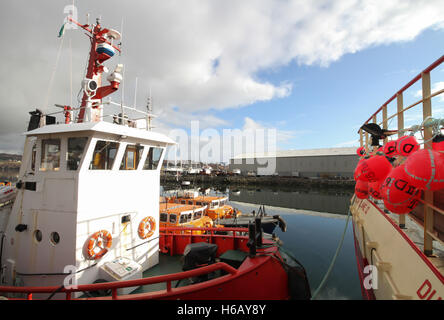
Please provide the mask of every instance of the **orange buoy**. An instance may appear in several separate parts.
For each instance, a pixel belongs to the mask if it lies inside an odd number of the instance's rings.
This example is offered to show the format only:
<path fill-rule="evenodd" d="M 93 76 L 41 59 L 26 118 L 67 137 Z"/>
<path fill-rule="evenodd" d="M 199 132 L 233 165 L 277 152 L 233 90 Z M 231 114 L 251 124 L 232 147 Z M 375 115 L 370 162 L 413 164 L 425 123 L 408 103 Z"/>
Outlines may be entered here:
<path fill-rule="evenodd" d="M 399 155 L 406 156 L 406 157 L 410 155 L 419 149 L 420 147 L 415 137 L 413 136 L 403 136 L 398 139 L 396 149 Z"/>
<path fill-rule="evenodd" d="M 383 183 L 381 187 L 381 192 L 384 200 L 389 204 L 393 206 L 397 206 L 402 207 L 408 203 L 420 193 L 419 189 L 410 183 L 410 180 L 404 170 L 404 164 L 393 169 L 386 178 Z"/>
<path fill-rule="evenodd" d="M 376 155 L 368 159 L 363 160 L 363 163 L 361 167 L 361 174 L 358 178 L 365 181 L 372 182 L 382 180 L 385 178 L 392 168 L 392 166 L 385 156 Z"/>
<path fill-rule="evenodd" d="M 366 152 L 365 148 L 363 147 L 359 147 L 356 152 L 357 152 L 358 156 L 363 157 L 361 156 L 365 156 Z"/>
<path fill-rule="evenodd" d="M 405 172 L 412 185 L 413 185 L 420 189 L 427 190 L 436 191 L 444 188 L 444 157 L 442 157 L 440 152 L 430 149 L 422 149 L 409 156 L 406 161 L 404 167 Z"/>
<path fill-rule="evenodd" d="M 141 239 L 145 239 L 150 237 L 154 234 L 156 227 L 156 223 L 154 218 L 150 216 L 146 216 L 139 224 L 138 229 L 138 234 Z"/>
<path fill-rule="evenodd" d="M 397 149 L 396 151 L 397 141 L 395 140 L 393 140 L 386 143 L 383 148 L 383 151 L 386 156 L 392 157 L 396 155 L 397 155 Z"/>
<path fill-rule="evenodd" d="M 356 196 L 360 199 L 367 199 L 368 197 L 368 183 L 367 181 L 359 180 L 356 183 L 355 188 L 355 192 Z"/>
<path fill-rule="evenodd" d="M 384 180 L 380 180 L 378 181 L 372 182 L 368 184 L 368 192 L 373 198 L 378 199 L 383 199 L 383 196 L 381 192 L 381 186 Z"/>
<path fill-rule="evenodd" d="M 393 213 L 400 214 L 406 214 L 412 211 L 418 204 L 422 194 L 422 190 L 418 189 L 416 189 L 415 193 L 411 196 L 406 198 L 405 200 L 398 203 L 393 203 L 386 199 L 384 199 L 384 204 L 386 208 L 387 209 Z"/>
<path fill-rule="evenodd" d="M 361 169 L 362 161 L 365 159 L 361 159 L 358 163 L 355 169 L 354 174 L 354 180 L 357 181 L 359 180 L 359 178 L 362 173 L 362 167 Z"/>
<path fill-rule="evenodd" d="M 100 258 L 104 256 L 108 251 L 112 244 L 112 237 L 110 233 L 106 230 L 100 230 L 102 231 L 95 232 L 90 238 L 87 245 L 87 255 L 89 259 L 93 259 L 95 260 Z"/>
<path fill-rule="evenodd" d="M 408 200 L 406 203 L 402 204 L 392 204 L 386 200 L 384 200 L 384 204 L 387 210 L 388 210 L 393 213 L 400 214 L 406 214 L 412 211 L 417 205 L 419 203 L 420 193 L 418 193 L 418 196 Z"/>

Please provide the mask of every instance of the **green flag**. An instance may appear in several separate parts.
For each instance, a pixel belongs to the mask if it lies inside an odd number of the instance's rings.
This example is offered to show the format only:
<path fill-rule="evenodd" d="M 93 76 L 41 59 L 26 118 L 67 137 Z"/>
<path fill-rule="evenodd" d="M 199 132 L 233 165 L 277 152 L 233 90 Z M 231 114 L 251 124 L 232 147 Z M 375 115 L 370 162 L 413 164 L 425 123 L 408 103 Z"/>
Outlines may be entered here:
<path fill-rule="evenodd" d="M 58 35 L 59 38 L 63 36 L 64 32 L 65 26 L 66 23 L 64 23 L 61 28 Z"/>

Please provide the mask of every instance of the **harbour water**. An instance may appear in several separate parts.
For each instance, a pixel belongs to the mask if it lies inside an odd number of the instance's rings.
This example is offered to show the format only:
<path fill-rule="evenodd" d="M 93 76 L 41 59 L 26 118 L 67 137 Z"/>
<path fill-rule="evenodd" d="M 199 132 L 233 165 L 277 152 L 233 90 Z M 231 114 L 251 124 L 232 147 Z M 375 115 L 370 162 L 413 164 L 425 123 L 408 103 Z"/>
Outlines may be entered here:
<path fill-rule="evenodd" d="M 352 192 L 341 190 L 306 190 L 294 191 L 259 189 L 228 189 L 221 192 L 228 195 L 232 206 L 244 212 L 258 211 L 260 203 L 265 205 L 266 213 L 270 215 L 280 214 L 287 223 L 287 231 L 283 232 L 277 227 L 274 232 L 283 241 L 284 245 L 304 266 L 307 272 L 312 292 L 313 293 L 319 285 L 329 266 L 339 243 L 345 227 L 347 214 Z M 362 298 L 355 257 L 352 224 L 350 219 L 347 229 L 344 242 L 333 269 L 317 299 L 323 300 L 328 299 L 349 299 L 358 300 Z M 213 189 L 211 193 L 216 193 Z"/>

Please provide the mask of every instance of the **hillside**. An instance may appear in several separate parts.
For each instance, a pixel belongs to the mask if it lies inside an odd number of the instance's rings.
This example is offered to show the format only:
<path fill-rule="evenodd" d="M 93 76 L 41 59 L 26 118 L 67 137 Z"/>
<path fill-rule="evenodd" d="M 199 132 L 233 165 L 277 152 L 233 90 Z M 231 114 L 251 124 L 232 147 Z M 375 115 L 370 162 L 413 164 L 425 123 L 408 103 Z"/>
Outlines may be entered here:
<path fill-rule="evenodd" d="M 1 153 L 0 154 L 0 161 L 8 161 L 13 160 L 20 161 L 22 157 L 22 155 L 15 154 Z"/>

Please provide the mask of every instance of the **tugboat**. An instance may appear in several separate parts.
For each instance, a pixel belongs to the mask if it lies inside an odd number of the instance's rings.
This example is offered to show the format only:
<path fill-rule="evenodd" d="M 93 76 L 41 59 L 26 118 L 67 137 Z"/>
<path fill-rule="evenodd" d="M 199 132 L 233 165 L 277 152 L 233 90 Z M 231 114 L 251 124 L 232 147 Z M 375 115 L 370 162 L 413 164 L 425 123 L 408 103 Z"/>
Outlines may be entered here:
<path fill-rule="evenodd" d="M 212 196 L 200 194 L 197 190 L 192 189 L 190 190 L 182 190 L 172 191 L 176 193 L 171 196 L 167 197 L 166 201 L 172 203 L 177 203 L 193 205 L 202 206 L 206 206 L 205 214 L 213 220 L 223 219 L 241 215 L 242 213 L 228 204 L 228 196 Z"/>
<path fill-rule="evenodd" d="M 262 229 L 265 233 L 272 234 L 277 225 L 279 226 L 284 233 L 286 230 L 286 224 L 283 218 L 278 215 L 268 216 L 265 211 L 265 206 L 260 206 L 257 214 L 254 210 L 251 214 L 245 214 L 228 204 L 228 196 L 211 196 L 200 194 L 198 190 L 190 189 L 183 190 L 171 190 L 167 193 L 170 195 L 165 197 L 165 201 L 169 203 L 198 206 L 206 206 L 205 215 L 211 219 L 220 226 L 231 227 L 247 227 L 253 221 L 258 218 L 261 219 L 261 225 Z"/>
<path fill-rule="evenodd" d="M 56 123 L 56 118 L 45 114 L 38 110 L 31 112 L 15 199 L 10 210 L 2 210 L 0 261 L 0 295 L 9 299 L 111 299 L 115 300 L 160 299 L 309 299 L 311 295 L 306 273 L 303 267 L 273 239 L 264 236 L 258 219 L 247 228 L 224 228 L 226 235 L 217 234 L 218 228 L 159 227 L 160 168 L 165 156 L 165 149 L 175 143 L 169 137 L 151 130 L 126 114 L 127 109 L 135 110 L 119 103 L 119 113 L 113 115 L 113 123 L 105 122 L 104 105 L 113 104 L 102 99 L 117 90 L 122 80 L 122 65 L 117 65 L 114 71 L 107 77 L 108 85 L 102 85 L 102 75 L 107 69 L 103 64 L 120 50 L 120 46 L 113 43 L 120 40 L 119 32 L 102 26 L 98 19 L 94 25 L 81 24 L 69 17 L 69 21 L 76 24 L 85 31 L 91 43 L 87 71 L 82 83 L 83 97 L 80 107 L 63 106 L 64 123 Z M 144 112 L 147 124 L 152 114 Z M 194 230 L 205 231 L 205 234 L 193 234 Z M 186 284 L 183 279 L 198 279 Z M 94 293 L 102 292 L 106 295 L 97 297 Z M 160 288 L 153 290 L 156 284 L 162 284 Z"/>
<path fill-rule="evenodd" d="M 193 205 L 183 204 L 173 204 L 166 202 L 160 202 L 160 227 L 191 227 L 204 228 L 221 227 L 215 225 L 212 219 L 205 215 L 206 206 L 199 206 L 197 207 Z M 201 234 L 201 231 L 197 231 L 196 234 Z"/>
<path fill-rule="evenodd" d="M 356 186 L 350 209 L 353 219 L 353 228 L 358 270 L 364 299 L 403 300 L 443 300 L 444 294 L 444 144 L 442 111 L 432 109 L 432 98 L 444 93 L 444 89 L 431 93 L 431 80 L 430 73 L 444 62 L 443 55 L 409 82 L 382 105 L 360 128 L 360 148 L 356 151 L 360 159 L 355 171 Z M 422 88 L 422 98 L 409 106 L 403 105 L 403 94 L 419 81 Z M 404 113 L 415 107 L 419 111 L 418 118 L 423 119 L 421 123 L 405 128 Z M 388 105 L 392 102 L 396 103 L 397 110 L 395 114 L 388 116 Z M 389 120 L 397 118 L 397 122 Z"/>

